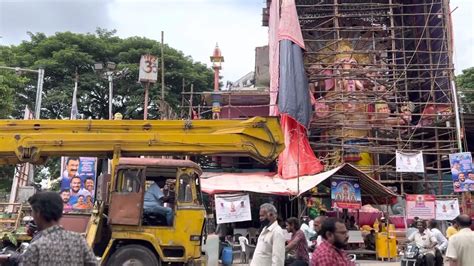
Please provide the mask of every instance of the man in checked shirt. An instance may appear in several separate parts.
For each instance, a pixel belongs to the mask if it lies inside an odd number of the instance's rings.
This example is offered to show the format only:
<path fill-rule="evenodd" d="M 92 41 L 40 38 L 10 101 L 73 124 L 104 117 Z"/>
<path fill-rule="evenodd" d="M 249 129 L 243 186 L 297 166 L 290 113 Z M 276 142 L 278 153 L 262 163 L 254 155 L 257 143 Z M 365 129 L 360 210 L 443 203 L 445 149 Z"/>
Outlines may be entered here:
<path fill-rule="evenodd" d="M 343 221 L 333 218 L 327 218 L 323 223 L 321 228 L 320 233 L 323 239 L 322 243 L 319 245 L 312 255 L 311 264 L 313 266 L 351 266 L 355 265 L 354 262 L 349 261 L 346 253 L 342 249 L 347 245 L 348 239 L 348 231 Z"/>
<path fill-rule="evenodd" d="M 69 265 L 74 266 L 84 265 L 91 266 L 97 265 L 97 261 L 92 251 L 88 246 L 84 237 L 77 233 L 64 230 L 59 224 L 59 220 L 62 216 L 63 206 L 62 200 L 58 193 L 52 192 L 41 192 L 30 197 L 28 201 L 32 209 L 32 215 L 42 236 L 29 245 L 27 249 L 20 259 L 20 265 L 59 266 Z"/>

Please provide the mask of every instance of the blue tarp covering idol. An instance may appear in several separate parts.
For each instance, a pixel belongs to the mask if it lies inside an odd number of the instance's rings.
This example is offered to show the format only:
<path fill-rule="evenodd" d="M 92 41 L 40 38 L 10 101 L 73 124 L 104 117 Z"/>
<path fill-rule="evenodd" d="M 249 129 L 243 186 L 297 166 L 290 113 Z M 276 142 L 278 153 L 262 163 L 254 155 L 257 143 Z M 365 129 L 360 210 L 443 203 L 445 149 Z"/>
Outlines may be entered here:
<path fill-rule="evenodd" d="M 280 40 L 280 73 L 278 99 L 278 106 L 280 113 L 286 113 L 296 120 L 307 129 L 309 125 L 312 111 L 308 88 L 308 82 L 304 67 L 303 56 L 303 51 L 301 47 L 289 40 Z"/>

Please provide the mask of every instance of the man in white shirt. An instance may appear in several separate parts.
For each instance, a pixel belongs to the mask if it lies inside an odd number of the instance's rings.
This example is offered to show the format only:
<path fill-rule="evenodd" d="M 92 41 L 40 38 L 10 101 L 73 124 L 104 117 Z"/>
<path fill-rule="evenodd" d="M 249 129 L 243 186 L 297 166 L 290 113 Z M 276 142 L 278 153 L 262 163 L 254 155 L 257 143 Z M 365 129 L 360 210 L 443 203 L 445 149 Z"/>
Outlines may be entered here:
<path fill-rule="evenodd" d="M 471 218 L 467 215 L 463 214 L 464 215 L 460 215 L 456 218 L 456 222 L 460 228 L 460 231 L 454 235 L 450 237 L 446 255 L 450 263 L 450 266 L 464 266 L 473 265 L 474 261 L 474 232 L 470 228 L 472 222 Z"/>
<path fill-rule="evenodd" d="M 285 259 L 285 241 L 283 231 L 277 221 L 277 211 L 274 205 L 266 203 L 261 205 L 259 214 L 260 216 L 260 222 L 263 228 L 259 236 L 252 260 L 249 266 L 283 266 Z"/>
<path fill-rule="evenodd" d="M 312 226 L 311 228 L 308 224 L 308 220 L 306 220 L 310 218 L 304 216 L 301 222 L 300 230 L 303 231 L 304 234 L 309 247 L 312 243 L 311 238 L 312 237 L 315 235 L 315 231 L 314 231 Z"/>
<path fill-rule="evenodd" d="M 426 221 L 418 220 L 417 225 L 418 231 L 414 233 L 410 236 L 408 238 L 409 241 L 414 242 L 420 247 L 420 253 L 424 255 L 422 258 L 417 259 L 416 265 L 421 265 L 423 260 L 427 266 L 435 266 L 435 247 L 437 244 L 437 240 L 426 227 Z"/>
<path fill-rule="evenodd" d="M 446 250 L 448 245 L 448 241 L 444 235 L 442 233 L 437 227 L 437 223 L 436 220 L 432 219 L 431 219 L 428 224 L 428 227 L 431 233 L 436 239 L 438 244 L 437 243 L 436 247 L 440 252 L 444 253 Z"/>
<path fill-rule="evenodd" d="M 327 217 L 325 216 L 319 216 L 315 218 L 313 223 L 314 229 L 314 230 L 318 235 L 316 240 L 315 247 L 318 247 L 322 242 L 322 237 L 320 233 L 322 226 L 323 222 L 325 221 Z"/>

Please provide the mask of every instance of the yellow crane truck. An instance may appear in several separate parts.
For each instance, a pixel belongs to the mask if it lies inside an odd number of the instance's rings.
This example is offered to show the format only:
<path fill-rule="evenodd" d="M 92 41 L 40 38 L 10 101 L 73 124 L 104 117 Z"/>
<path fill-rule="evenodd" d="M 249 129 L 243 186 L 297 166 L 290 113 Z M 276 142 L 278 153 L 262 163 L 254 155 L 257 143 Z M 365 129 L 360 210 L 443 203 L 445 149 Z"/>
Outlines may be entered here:
<path fill-rule="evenodd" d="M 15 164 L 28 162 L 35 164 L 42 164 L 51 156 L 92 156 L 100 158 L 111 158 L 111 175 L 98 181 L 96 204 L 88 220 L 86 232 L 87 241 L 101 261 L 102 265 L 160 265 L 168 262 L 189 265 L 205 265 L 207 259 L 202 255 L 201 244 L 204 236 L 205 218 L 205 209 L 201 198 L 200 179 L 201 170 L 198 164 L 188 160 L 160 159 L 143 156 L 167 156 L 202 155 L 225 156 L 249 156 L 263 163 L 273 162 L 284 147 L 283 136 L 277 119 L 256 117 L 248 120 L 201 120 L 185 121 L 167 120 L 161 121 L 113 120 L 0 120 L 0 164 Z M 162 218 L 144 213 L 143 208 L 144 195 L 147 184 L 158 178 L 171 180 L 175 187 L 172 225 L 162 222 Z"/>

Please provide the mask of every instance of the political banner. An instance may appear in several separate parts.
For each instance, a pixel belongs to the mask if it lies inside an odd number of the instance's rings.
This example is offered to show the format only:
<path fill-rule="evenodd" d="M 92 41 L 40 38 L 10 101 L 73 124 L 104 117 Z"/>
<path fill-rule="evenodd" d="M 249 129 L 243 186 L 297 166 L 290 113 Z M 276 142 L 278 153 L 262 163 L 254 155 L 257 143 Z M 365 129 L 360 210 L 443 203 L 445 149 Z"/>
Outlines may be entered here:
<path fill-rule="evenodd" d="M 410 195 L 406 194 L 406 215 L 408 219 L 413 219 L 414 217 L 418 217 L 421 219 L 431 219 L 435 218 L 435 200 L 436 200 L 434 195 L 423 195 L 419 194 L 415 195 Z"/>
<path fill-rule="evenodd" d="M 249 195 L 247 194 L 215 194 L 215 200 L 216 220 L 217 224 L 239 222 L 252 220 L 251 215 Z"/>
<path fill-rule="evenodd" d="M 357 180 L 344 178 L 332 178 L 331 185 L 331 194 L 332 204 L 333 208 L 354 209 L 359 209 L 361 206 L 361 193 L 360 186 Z"/>
<path fill-rule="evenodd" d="M 396 151 L 396 172 L 405 172 L 420 173 L 424 173 L 424 164 L 423 155 L 422 151 L 406 153 L 407 152 Z"/>
<path fill-rule="evenodd" d="M 85 210 L 92 209 L 94 203 L 97 166 L 97 158 L 93 157 L 62 157 L 61 168 L 60 187 L 61 189 L 60 194 L 63 200 L 64 206 L 64 211 L 77 210 Z"/>
<path fill-rule="evenodd" d="M 459 204 L 458 199 L 450 199 L 448 200 L 436 200 L 435 204 L 436 208 L 436 220 L 448 220 L 450 221 L 455 219 L 460 213 Z"/>
<path fill-rule="evenodd" d="M 449 156 L 452 176 L 454 189 L 455 192 L 459 192 L 474 191 L 474 172 L 471 153 L 469 152 L 465 152 L 461 153 L 450 154 Z"/>

